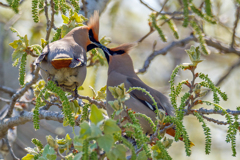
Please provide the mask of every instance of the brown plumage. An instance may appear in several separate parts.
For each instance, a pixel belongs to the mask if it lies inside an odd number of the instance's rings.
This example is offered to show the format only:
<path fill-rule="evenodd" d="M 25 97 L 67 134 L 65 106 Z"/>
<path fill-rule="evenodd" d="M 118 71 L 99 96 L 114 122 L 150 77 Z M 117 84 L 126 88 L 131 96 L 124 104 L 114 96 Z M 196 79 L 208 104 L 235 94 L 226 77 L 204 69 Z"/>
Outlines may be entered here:
<path fill-rule="evenodd" d="M 82 85 L 85 79 L 86 75 L 86 63 L 87 59 L 86 56 L 86 52 L 94 48 L 99 47 L 97 41 L 98 43 L 99 21 L 99 16 L 97 11 L 95 11 L 94 16 L 90 18 L 88 26 L 77 27 L 73 29 L 61 39 L 51 43 L 46 46 L 43 50 L 42 54 L 36 59 L 35 64 L 40 64 L 41 69 L 40 72 L 41 75 L 45 81 L 51 80 L 57 83 L 63 90 L 67 91 L 71 91 L 77 87 Z"/>
<path fill-rule="evenodd" d="M 127 52 L 136 44 L 123 44 L 115 48 L 108 49 L 109 54 L 105 53 L 107 59 L 109 64 L 108 74 L 107 87 L 112 86 L 116 86 L 122 83 L 124 83 L 127 90 L 130 87 L 140 87 L 146 89 L 154 98 L 157 103 L 158 108 L 163 109 L 167 115 L 174 116 L 174 110 L 169 101 L 167 97 L 158 91 L 150 87 L 143 82 L 137 75 L 134 71 L 133 63 L 131 58 Z M 130 93 L 131 96 L 130 99 L 125 102 L 125 105 L 129 108 L 133 109 L 136 112 L 143 113 L 150 117 L 154 122 L 156 119 L 156 115 L 154 111 L 156 110 L 151 99 L 146 95 L 140 91 L 135 91 L 135 90 Z M 153 131 L 152 128 L 148 122 L 143 118 L 139 116 L 139 120 L 144 132 L 150 135 Z M 114 98 L 109 90 L 107 90 L 107 101 L 113 101 Z M 109 116 L 113 113 L 113 110 L 108 103 L 107 109 Z"/>

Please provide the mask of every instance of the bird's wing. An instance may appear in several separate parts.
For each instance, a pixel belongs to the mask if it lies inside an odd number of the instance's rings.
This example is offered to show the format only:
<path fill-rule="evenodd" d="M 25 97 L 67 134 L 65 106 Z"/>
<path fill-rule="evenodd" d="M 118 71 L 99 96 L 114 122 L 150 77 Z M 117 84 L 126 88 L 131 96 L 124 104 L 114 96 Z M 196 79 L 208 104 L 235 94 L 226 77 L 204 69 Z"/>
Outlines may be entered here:
<path fill-rule="evenodd" d="M 158 108 L 165 110 L 167 112 L 166 106 L 162 104 L 161 100 L 160 99 L 158 94 L 162 94 L 161 93 L 155 90 L 148 86 L 140 80 L 136 78 L 132 78 L 128 77 L 127 80 L 131 87 L 140 87 L 146 89 L 152 95 L 154 99 L 157 103 Z M 137 99 L 147 106 L 150 109 L 154 111 L 156 110 L 156 108 L 153 104 L 153 102 L 150 97 L 143 92 L 138 90 L 134 90 L 129 94 L 132 96 L 136 99 Z M 165 97 L 163 94 L 161 95 Z"/>
<path fill-rule="evenodd" d="M 44 48 L 40 56 L 34 61 L 34 65 L 37 65 L 42 62 L 42 61 L 46 56 L 47 54 L 48 56 L 50 45 L 51 47 L 51 43 L 46 46 Z"/>

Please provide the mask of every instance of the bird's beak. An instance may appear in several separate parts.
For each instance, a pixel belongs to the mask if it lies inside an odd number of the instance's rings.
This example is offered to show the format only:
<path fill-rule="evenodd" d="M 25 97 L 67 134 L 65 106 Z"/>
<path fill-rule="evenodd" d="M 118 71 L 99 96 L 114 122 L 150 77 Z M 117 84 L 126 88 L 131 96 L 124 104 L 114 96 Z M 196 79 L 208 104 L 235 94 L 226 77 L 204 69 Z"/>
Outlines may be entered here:
<path fill-rule="evenodd" d="M 110 54 L 108 49 L 106 48 L 108 47 L 106 47 L 100 43 L 92 42 L 94 44 L 100 48 L 106 53 L 109 55 L 107 56 L 111 56 L 111 54 Z"/>

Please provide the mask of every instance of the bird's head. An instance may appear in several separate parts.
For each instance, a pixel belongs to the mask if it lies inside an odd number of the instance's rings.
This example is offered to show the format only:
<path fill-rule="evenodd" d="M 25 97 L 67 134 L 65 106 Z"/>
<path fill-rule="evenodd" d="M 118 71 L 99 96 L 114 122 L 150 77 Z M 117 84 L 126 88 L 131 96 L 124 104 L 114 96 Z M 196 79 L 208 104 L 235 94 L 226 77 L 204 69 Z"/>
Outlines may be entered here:
<path fill-rule="evenodd" d="M 131 49 L 137 45 L 136 43 L 125 43 L 123 44 L 122 44 L 117 47 L 113 48 L 109 48 L 105 47 L 105 49 L 103 49 L 105 56 L 109 64 L 111 58 L 116 56 L 120 58 L 121 56 L 118 55 L 126 55 Z"/>

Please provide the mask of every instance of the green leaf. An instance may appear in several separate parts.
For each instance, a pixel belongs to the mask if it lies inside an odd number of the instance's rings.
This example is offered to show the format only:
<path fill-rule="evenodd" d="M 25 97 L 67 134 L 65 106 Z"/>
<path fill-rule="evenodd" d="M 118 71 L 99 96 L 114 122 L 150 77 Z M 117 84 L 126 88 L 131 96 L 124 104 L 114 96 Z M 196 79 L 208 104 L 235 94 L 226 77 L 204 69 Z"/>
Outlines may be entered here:
<path fill-rule="evenodd" d="M 89 125 L 85 120 L 84 122 L 80 124 L 80 129 L 81 127 L 80 132 L 80 137 L 84 139 L 85 139 L 91 135 L 91 129 Z"/>
<path fill-rule="evenodd" d="M 147 160 L 148 159 L 146 155 L 145 151 L 141 151 L 138 155 L 137 159 L 135 160 Z"/>
<path fill-rule="evenodd" d="M 96 92 L 92 86 L 90 86 L 88 87 L 92 90 L 93 96 L 94 99 L 97 95 Z"/>
<path fill-rule="evenodd" d="M 121 129 L 117 126 L 116 121 L 113 120 L 113 119 L 109 119 L 105 121 L 104 126 L 104 133 L 107 134 L 111 134 L 119 132 L 121 132 Z"/>
<path fill-rule="evenodd" d="M 91 122 L 95 124 L 96 126 L 97 124 L 98 123 L 104 119 L 104 118 L 101 111 L 98 109 L 96 105 L 92 105 L 91 107 L 90 118 Z"/>
<path fill-rule="evenodd" d="M 15 61 L 17 59 L 22 57 L 22 56 L 25 52 L 21 50 L 17 50 L 19 51 L 15 50 L 12 55 L 12 61 Z"/>
<path fill-rule="evenodd" d="M 23 42 L 20 40 L 15 40 L 11 43 L 9 43 L 10 46 L 15 49 L 19 46 L 20 42 L 21 43 Z"/>
<path fill-rule="evenodd" d="M 77 136 L 78 137 L 74 137 L 73 144 L 74 144 L 74 148 L 78 150 L 79 151 L 81 151 L 83 146 L 83 139 L 81 139 Z"/>
<path fill-rule="evenodd" d="M 83 154 L 83 152 L 81 152 L 77 153 L 74 157 L 73 160 L 81 160 L 81 158 Z"/>
<path fill-rule="evenodd" d="M 63 23 L 68 24 L 69 22 L 69 18 L 63 14 L 62 15 Z"/>
<path fill-rule="evenodd" d="M 42 155 L 42 157 L 47 158 L 49 160 L 56 160 L 57 157 L 55 152 L 54 148 L 53 148 L 47 144 L 44 148 Z"/>
<path fill-rule="evenodd" d="M 113 135 L 111 135 L 107 134 L 107 135 L 102 136 L 97 139 L 98 144 L 104 151 L 109 152 L 111 148 L 114 143 Z"/>
<path fill-rule="evenodd" d="M 27 48 L 29 45 L 29 41 L 27 37 L 27 36 L 26 34 L 23 38 L 23 40 Z"/>
<path fill-rule="evenodd" d="M 21 159 L 23 160 L 34 160 L 34 155 L 28 154 Z"/>
<path fill-rule="evenodd" d="M 111 160 L 125 160 L 126 158 L 126 152 L 127 150 L 124 145 L 120 144 L 115 147 L 113 148 L 112 149 L 111 151 L 107 153 L 107 157 Z"/>
<path fill-rule="evenodd" d="M 100 130 L 99 126 L 95 125 L 96 124 L 91 124 L 91 137 L 98 137 L 102 135 L 102 131 Z"/>
<path fill-rule="evenodd" d="M 84 87 L 83 86 L 79 86 L 77 90 L 84 90 Z"/>

